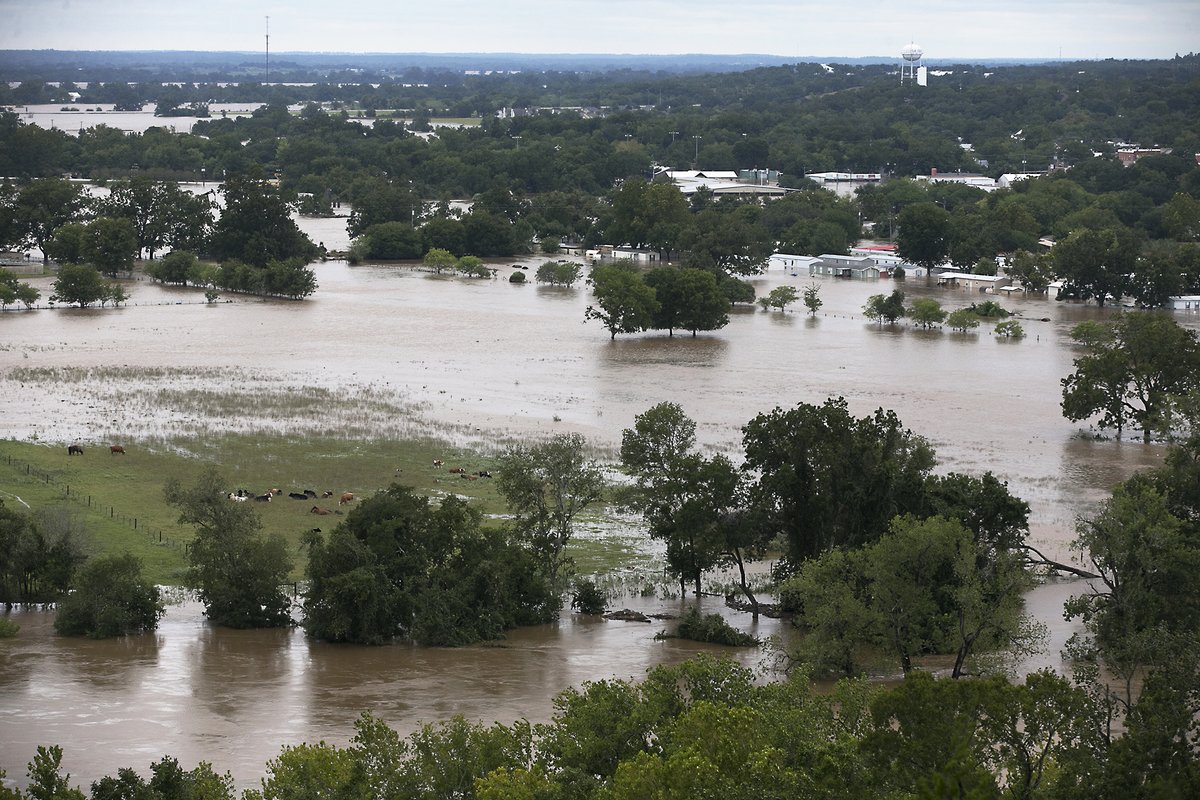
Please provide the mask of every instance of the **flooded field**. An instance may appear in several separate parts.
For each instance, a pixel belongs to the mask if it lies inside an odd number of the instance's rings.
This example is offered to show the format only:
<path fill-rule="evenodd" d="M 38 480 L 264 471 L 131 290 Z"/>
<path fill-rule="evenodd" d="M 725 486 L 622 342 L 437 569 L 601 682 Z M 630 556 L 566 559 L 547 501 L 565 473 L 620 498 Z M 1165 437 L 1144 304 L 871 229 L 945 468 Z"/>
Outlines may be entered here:
<path fill-rule="evenodd" d="M 108 441 L 115 434 L 153 447 L 213 431 L 440 437 L 458 446 L 490 448 L 570 430 L 586 434 L 599 456 L 611 458 L 635 415 L 664 400 L 677 401 L 696 422 L 705 446 L 738 455 L 741 426 L 759 412 L 842 394 L 858 416 L 885 406 L 934 444 L 942 471 L 995 472 L 1033 506 L 1031 542 L 1052 558 L 1069 559 L 1074 520 L 1104 497 L 1114 483 L 1163 456 L 1158 446 L 1095 439 L 1060 416 L 1060 379 L 1071 370 L 1070 327 L 1110 312 L 1035 298 L 1002 298 L 1019 316 L 1028 336 L 1020 341 L 997 340 L 986 325 L 971 335 L 876 326 L 863 319 L 860 308 L 870 294 L 891 291 L 892 282 L 819 281 L 825 306 L 817 317 L 738 309 L 726 329 L 697 337 L 650 334 L 610 339 L 598 323 L 583 321 L 589 291 L 509 284 L 513 261 L 497 264 L 497 281 L 438 276 L 400 266 L 315 264 L 320 289 L 310 300 L 292 303 L 240 299 L 208 305 L 194 292 L 135 283 L 127 308 L 0 313 L 0 437 L 56 443 Z M 0 766 L 19 778 L 37 743 L 61 743 L 73 778 L 85 782 L 129 764 L 141 769 L 167 752 L 190 764 L 203 757 L 249 786 L 283 742 L 346 741 L 358 712 L 369 708 L 403 730 L 455 713 L 486 720 L 545 719 L 554 693 L 586 679 L 639 676 L 651 664 L 688 657 L 697 647 L 652 639 L 666 624 L 609 623 L 565 617 L 559 625 L 516 631 L 502 646 L 443 650 L 335 647 L 311 643 L 295 632 L 259 634 L 210 629 L 191 603 L 172 608 L 158 634 L 114 643 L 54 639 L 47 615 L 23 614 L 21 636 L 0 644 Z M 1035 665 L 1059 665 L 1058 647 L 1071 630 L 1061 620 L 1061 602 L 1078 584 L 1050 584 L 1030 594 L 1030 610 L 1052 628 L 1053 644 Z M 909 281 L 905 291 L 935 296 L 952 310 L 980 297 Z M 336 249 L 344 219 L 305 222 L 311 236 Z M 678 599 L 633 595 L 621 603 L 653 612 L 678 613 Z M 760 296 L 780 283 L 806 286 L 810 278 L 774 272 L 754 280 Z M 778 623 L 763 620 L 760 636 L 778 631 Z M 750 628 L 750 618 L 726 611 L 740 627 Z"/>

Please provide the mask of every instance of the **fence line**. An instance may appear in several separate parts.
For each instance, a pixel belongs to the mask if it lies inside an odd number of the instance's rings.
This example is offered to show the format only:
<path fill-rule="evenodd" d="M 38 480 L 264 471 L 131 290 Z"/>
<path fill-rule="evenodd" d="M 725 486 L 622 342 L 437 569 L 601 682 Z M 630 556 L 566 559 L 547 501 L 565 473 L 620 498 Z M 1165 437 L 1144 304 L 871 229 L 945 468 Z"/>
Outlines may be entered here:
<path fill-rule="evenodd" d="M 103 516 L 105 508 L 90 495 L 81 495 L 77 492 L 72 492 L 70 484 L 57 482 L 52 474 L 8 454 L 4 457 L 10 467 L 15 465 L 18 470 L 23 466 L 27 475 L 41 480 L 46 484 L 54 485 L 61 489 L 63 498 Z M 135 531 L 142 531 L 152 543 L 181 550 L 186 553 L 190 548 L 190 542 L 179 541 L 159 528 L 147 527 L 136 517 L 119 512 L 115 507 L 110 505 L 107 509 L 107 516 L 112 520 L 123 523 Z"/>

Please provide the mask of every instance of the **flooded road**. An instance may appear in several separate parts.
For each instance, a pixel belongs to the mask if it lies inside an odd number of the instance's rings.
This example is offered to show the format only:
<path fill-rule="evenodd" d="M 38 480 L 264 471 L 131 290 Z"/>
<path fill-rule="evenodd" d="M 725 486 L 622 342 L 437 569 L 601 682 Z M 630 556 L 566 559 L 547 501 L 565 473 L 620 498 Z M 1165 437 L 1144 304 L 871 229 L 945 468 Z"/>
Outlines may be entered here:
<path fill-rule="evenodd" d="M 315 264 L 320 290 L 306 302 L 199 303 L 197 292 L 135 283 L 127 308 L 0 313 L 0 437 L 63 443 L 104 441 L 111 431 L 152 442 L 172 431 L 288 429 L 293 432 L 363 425 L 384 435 L 419 433 L 486 448 L 571 430 L 585 434 L 602 454 L 613 454 L 635 415 L 664 400 L 678 401 L 696 422 L 704 445 L 738 455 L 741 427 L 757 413 L 842 394 L 856 415 L 891 407 L 908 427 L 933 442 L 942 471 L 995 472 L 1033 506 L 1030 542 L 1053 558 L 1069 559 L 1075 517 L 1093 509 L 1117 481 L 1162 459 L 1160 447 L 1091 439 L 1060 415 L 1060 381 L 1071 369 L 1070 329 L 1076 322 L 1110 312 L 1035 298 L 999 299 L 1019 314 L 1028 336 L 1020 341 L 997 340 L 986 325 L 971 334 L 879 327 L 864 320 L 860 311 L 869 294 L 890 292 L 892 284 L 817 279 L 825 305 L 817 317 L 738 309 L 725 329 L 697 337 L 650 334 L 610 339 L 599 323 L 583 321 L 589 291 L 510 284 L 513 261 L 498 265 L 498 281 L 439 276 L 398 266 Z M 142 769 L 166 752 L 190 766 L 203 757 L 249 786 L 284 742 L 347 740 L 358 712 L 371 709 L 402 730 L 455 713 L 486 720 L 545 719 L 555 692 L 588 679 L 637 676 L 654 663 L 683 659 L 697 647 L 652 639 L 666 624 L 606 623 L 566 618 L 559 625 L 515 631 L 502 646 L 445 650 L 345 648 L 309 643 L 298 633 L 249 633 L 209 629 L 193 604 L 172 608 L 158 634 L 115 643 L 60 640 L 50 635 L 48 615 L 26 615 L 19 638 L 0 642 L 0 766 L 19 778 L 37 743 L 64 744 L 67 770 L 84 783 L 128 764 Z M 318 419 L 229 415 L 182 399 L 200 386 L 229 394 L 327 389 L 343 400 Z M 1030 595 L 1030 611 L 1051 625 L 1055 643 L 1033 666 L 1059 666 L 1058 648 L 1071 630 L 1061 622 L 1061 603 L 1079 584 L 1052 584 Z M 952 310 L 980 296 L 908 281 L 909 295 L 932 295 Z M 306 221 L 313 239 L 335 249 L 344 220 Z M 811 279 L 775 272 L 753 280 L 760 296 L 783 282 L 803 288 Z M 622 604 L 677 614 L 679 601 L 632 598 Z M 367 399 L 391 413 L 357 417 Z M 530 275 L 541 259 L 524 259 Z"/>

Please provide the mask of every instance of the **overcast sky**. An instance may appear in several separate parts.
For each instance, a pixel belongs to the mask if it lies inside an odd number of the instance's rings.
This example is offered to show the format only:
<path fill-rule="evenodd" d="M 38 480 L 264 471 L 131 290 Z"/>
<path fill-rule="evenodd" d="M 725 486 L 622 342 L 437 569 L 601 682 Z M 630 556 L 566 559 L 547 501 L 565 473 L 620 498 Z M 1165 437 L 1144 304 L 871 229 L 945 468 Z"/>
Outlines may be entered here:
<path fill-rule="evenodd" d="M 788 56 L 847 57 L 894 54 L 912 40 L 922 46 L 929 58 L 1166 58 L 1200 49 L 1200 0 L 1009 0 L 1005 2 L 922 0 L 587 0 L 432 0 L 419 3 L 406 0 L 13 0 L 0 0 L 0 49 L 262 51 L 268 15 L 271 52 L 465 52 L 703 54 L 755 53 Z"/>

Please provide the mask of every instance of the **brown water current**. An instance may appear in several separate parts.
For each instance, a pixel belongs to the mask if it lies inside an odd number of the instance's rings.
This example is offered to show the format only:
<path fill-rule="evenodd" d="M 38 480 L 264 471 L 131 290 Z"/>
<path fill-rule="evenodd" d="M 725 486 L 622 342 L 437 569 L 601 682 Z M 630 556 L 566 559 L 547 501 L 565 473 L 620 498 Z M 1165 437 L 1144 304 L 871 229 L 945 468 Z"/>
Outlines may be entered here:
<path fill-rule="evenodd" d="M 817 316 L 738 309 L 725 329 L 702 336 L 651 334 L 610 339 L 598 323 L 583 321 L 589 291 L 509 284 L 513 261 L 498 264 L 500 280 L 474 280 L 395 267 L 334 262 L 315 265 L 320 290 L 304 303 L 234 300 L 205 306 L 196 292 L 135 283 L 127 308 L 0 313 L 0 437 L 53 442 L 103 441 L 111 431 L 148 441 L 212 429 L 441 436 L 466 446 L 490 446 L 578 430 L 610 457 L 636 414 L 661 401 L 674 400 L 697 422 L 702 444 L 738 456 L 741 426 L 759 412 L 843 394 L 856 415 L 887 407 L 935 446 L 942 471 L 994 472 L 1032 505 L 1030 542 L 1050 556 L 1068 561 L 1076 516 L 1091 511 L 1118 480 L 1161 460 L 1161 447 L 1096 439 L 1060 416 L 1060 381 L 1071 369 L 1070 329 L 1076 322 L 1111 312 L 1039 298 L 998 298 L 1018 314 L 1028 336 L 1016 342 L 994 338 L 987 324 L 970 334 L 875 326 L 860 314 L 868 295 L 890 292 L 894 283 L 818 280 L 825 306 Z M 652 639 L 666 624 L 617 623 L 564 616 L 560 624 L 516 631 L 501 646 L 449 649 L 337 647 L 310 642 L 297 632 L 237 632 L 209 628 L 192 602 L 172 607 L 157 634 L 112 643 L 55 639 L 47 613 L 20 613 L 21 635 L 0 643 L 0 767 L 20 779 L 37 743 L 63 744 L 66 768 L 82 783 L 173 753 L 189 767 L 203 757 L 250 786 L 285 742 L 348 740 L 357 714 L 368 709 L 403 730 L 457 713 L 479 720 L 547 719 L 554 693 L 587 679 L 640 676 L 651 665 L 683 659 L 702 647 Z M 1061 620 L 1062 600 L 1085 585 L 1055 582 L 1030 593 L 1029 610 L 1052 628 L 1048 650 L 1024 667 L 1061 666 L 1059 648 L 1072 629 Z M 257 392 L 307 396 L 303 414 L 234 413 L 212 396 L 251 397 Z M 950 310 L 985 297 L 909 281 L 901 285 L 910 295 L 934 295 Z M 307 222 L 312 238 L 338 248 L 344 220 Z M 760 296 L 783 282 L 803 289 L 810 278 L 774 272 L 753 280 Z M 679 613 L 679 600 L 628 598 L 619 603 L 651 612 Z M 767 636 L 780 624 L 722 610 L 738 626 Z M 761 654 L 746 651 L 738 657 L 753 667 Z M 540 259 L 524 259 L 530 278 Z"/>

